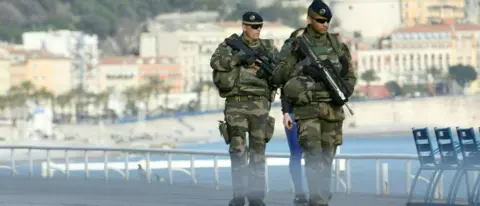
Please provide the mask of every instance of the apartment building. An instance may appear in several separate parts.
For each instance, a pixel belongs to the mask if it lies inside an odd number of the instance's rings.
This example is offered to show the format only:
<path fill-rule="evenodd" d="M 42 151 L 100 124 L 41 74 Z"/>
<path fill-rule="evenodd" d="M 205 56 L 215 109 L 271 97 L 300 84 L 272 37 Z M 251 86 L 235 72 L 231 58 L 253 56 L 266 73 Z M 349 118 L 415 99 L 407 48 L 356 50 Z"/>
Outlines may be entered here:
<path fill-rule="evenodd" d="M 145 57 L 128 56 L 124 57 L 102 57 L 98 68 L 99 70 L 97 80 L 99 83 L 101 91 L 118 92 L 122 92 L 126 89 L 131 87 L 135 88 L 143 84 L 148 83 L 149 78 L 157 78 L 169 85 L 171 89 L 170 92 L 182 92 L 183 86 L 183 82 L 182 71 L 180 65 L 176 64 L 173 58 L 167 57 L 153 57 L 149 58 Z"/>
<path fill-rule="evenodd" d="M 87 77 L 89 72 L 98 65 L 99 57 L 99 48 L 98 50 L 99 38 L 95 35 L 90 35 L 79 31 L 61 30 L 53 30 L 55 31 L 27 32 L 23 33 L 22 36 L 23 46 L 25 50 L 44 50 L 54 55 L 66 57 L 71 59 L 72 67 L 72 72 L 71 81 L 77 86 L 83 86 L 88 91 L 96 92 L 97 85 L 92 87 L 88 87 L 89 82 L 91 85 L 91 78 Z"/>
<path fill-rule="evenodd" d="M 428 81 L 428 69 L 435 68 L 447 73 L 449 66 L 457 64 L 471 65 L 480 72 L 480 52 L 477 45 L 480 43 L 480 25 L 464 24 L 456 24 L 451 21 L 444 21 L 444 24 L 434 25 L 420 25 L 399 29 L 393 32 L 388 43 L 388 47 L 384 49 L 358 51 L 359 63 L 358 61 L 359 74 L 369 69 L 374 69 L 381 78 L 377 83 L 382 84 L 390 80 L 397 80 L 401 83 L 413 83 L 417 82 Z"/>
<path fill-rule="evenodd" d="M 449 18 L 461 21 L 466 18 L 465 13 L 466 0 L 447 0 L 449 1 L 441 0 L 400 0 L 401 8 L 401 17 L 403 26 L 410 27 L 421 24 L 439 23 L 442 19 Z"/>

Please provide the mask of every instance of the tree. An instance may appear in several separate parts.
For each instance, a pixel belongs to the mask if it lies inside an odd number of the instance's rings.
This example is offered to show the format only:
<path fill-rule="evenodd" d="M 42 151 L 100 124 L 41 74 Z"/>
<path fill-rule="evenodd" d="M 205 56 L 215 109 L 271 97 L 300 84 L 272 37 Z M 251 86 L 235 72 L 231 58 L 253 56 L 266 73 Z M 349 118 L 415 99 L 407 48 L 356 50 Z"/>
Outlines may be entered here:
<path fill-rule="evenodd" d="M 371 82 L 379 80 L 379 78 L 376 74 L 375 70 L 373 69 L 369 69 L 362 73 L 360 77 L 363 81 L 365 81 L 367 86 L 366 87 L 366 96 L 368 96 L 369 91 Z"/>
<path fill-rule="evenodd" d="M 448 68 L 448 74 L 450 78 L 454 80 L 463 88 L 466 84 L 471 82 L 477 79 L 477 73 L 475 69 L 471 66 L 469 65 L 464 65 L 458 64 L 452 66 Z"/>
<path fill-rule="evenodd" d="M 398 96 L 403 94 L 402 88 L 399 85 L 396 81 L 390 81 L 386 83 L 385 82 L 385 87 L 387 88 L 389 92 L 392 97 Z"/>
<path fill-rule="evenodd" d="M 427 74 L 431 75 L 433 79 L 434 82 L 439 79 L 441 79 L 442 73 L 442 71 L 440 69 L 433 67 L 429 69 L 427 69 L 426 73 L 427 71 Z"/>

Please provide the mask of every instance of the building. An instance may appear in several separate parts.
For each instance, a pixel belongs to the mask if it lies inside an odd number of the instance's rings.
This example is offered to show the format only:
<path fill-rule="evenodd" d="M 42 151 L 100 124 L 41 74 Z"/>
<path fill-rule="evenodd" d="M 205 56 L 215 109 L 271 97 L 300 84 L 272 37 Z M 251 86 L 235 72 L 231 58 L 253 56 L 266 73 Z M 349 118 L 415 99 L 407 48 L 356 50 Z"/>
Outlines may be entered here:
<path fill-rule="evenodd" d="M 437 23 L 441 21 L 441 19 L 450 18 L 461 21 L 465 19 L 465 13 L 466 9 L 465 0 L 447 0 L 449 1 L 441 0 L 400 0 L 401 8 L 401 17 L 403 26 L 410 27 L 421 24 L 426 24 Z"/>
<path fill-rule="evenodd" d="M 153 58 L 142 58 L 143 64 L 140 64 L 138 68 L 139 72 L 139 84 L 148 84 L 152 78 L 156 79 L 162 82 L 163 86 L 169 87 L 169 92 L 174 93 L 179 93 L 183 91 L 183 80 L 182 69 L 180 65 L 176 64 L 173 58 L 165 57 L 155 57 Z"/>
<path fill-rule="evenodd" d="M 37 88 L 44 88 L 48 91 L 54 94 L 61 94 L 70 91 L 74 86 L 71 81 L 72 69 L 71 60 L 65 57 L 52 54 L 45 51 L 37 50 L 25 50 L 22 46 L 8 45 L 0 49 L 6 51 L 8 55 L 6 59 L 8 67 L 6 70 L 8 74 L 8 87 L 1 84 L 0 85 L 4 87 L 8 90 L 11 86 L 20 86 L 24 81 L 29 81 Z M 0 75 L 4 74 L 0 71 Z"/>
<path fill-rule="evenodd" d="M 44 50 L 54 55 L 66 57 L 72 59 L 72 72 L 71 81 L 78 87 L 83 87 L 86 91 L 94 90 L 99 87 L 90 87 L 85 83 L 87 74 L 89 72 L 98 65 L 99 53 L 98 45 L 99 41 L 97 35 L 89 35 L 79 31 L 61 30 L 56 31 L 38 32 L 26 32 L 22 34 L 23 46 L 25 50 Z"/>
<path fill-rule="evenodd" d="M 139 87 L 139 81 L 138 68 L 139 64 L 142 64 L 142 61 L 136 57 L 130 56 L 128 57 L 105 57 L 101 58 L 98 67 L 98 72 L 97 81 L 100 86 L 99 91 L 108 91 L 109 93 L 116 92 L 121 92 L 128 88 L 133 87 Z"/>
<path fill-rule="evenodd" d="M 11 85 L 11 79 L 9 71 L 10 65 L 11 67 L 10 55 L 6 47 L 1 46 L 0 44 L 0 95 L 5 95 L 9 89 Z"/>
<path fill-rule="evenodd" d="M 76 87 L 71 81 L 72 71 L 72 66 L 70 58 L 56 56 L 45 52 L 39 52 L 29 57 L 25 64 L 25 75 L 26 81 L 31 81 L 36 88 L 44 88 L 48 91 L 56 95 L 66 93 L 70 91 Z"/>
<path fill-rule="evenodd" d="M 382 84 L 390 80 L 397 80 L 401 83 L 407 84 L 414 83 L 420 83 L 432 79 L 428 69 L 436 68 L 446 73 L 449 66 L 457 64 L 470 65 L 480 71 L 480 51 L 477 46 L 480 42 L 480 25 L 462 24 L 456 24 L 451 21 L 447 24 L 444 20 L 445 24 L 433 25 L 420 25 L 399 29 L 393 32 L 387 43 L 388 47 L 384 49 L 358 51 L 358 72 L 361 73 L 369 69 L 374 69 L 380 77 L 381 81 L 376 82 Z"/>
<path fill-rule="evenodd" d="M 130 56 L 126 57 L 102 57 L 99 66 L 99 75 L 97 79 L 99 83 L 101 91 L 116 92 L 121 92 L 128 88 L 135 88 L 140 86 L 140 85 L 148 83 L 150 78 L 157 78 L 168 84 L 171 88 L 170 92 L 182 92 L 183 86 L 183 82 L 182 71 L 180 65 L 176 64 L 173 58 L 167 57 L 155 57 L 149 58 L 143 57 Z"/>

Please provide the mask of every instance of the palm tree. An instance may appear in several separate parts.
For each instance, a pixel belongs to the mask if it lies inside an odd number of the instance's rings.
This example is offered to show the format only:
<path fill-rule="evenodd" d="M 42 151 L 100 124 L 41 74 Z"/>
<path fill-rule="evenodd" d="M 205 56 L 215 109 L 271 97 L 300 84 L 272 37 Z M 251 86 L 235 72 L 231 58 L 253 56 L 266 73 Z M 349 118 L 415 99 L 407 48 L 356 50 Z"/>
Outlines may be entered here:
<path fill-rule="evenodd" d="M 6 96 L 0 96 L 0 113 L 3 114 L 5 109 L 6 109 L 8 104 L 7 102 L 8 100 Z"/>
<path fill-rule="evenodd" d="M 29 97 L 34 94 L 36 89 L 35 88 L 34 84 L 32 82 L 28 81 L 25 81 L 20 84 L 21 86 L 20 88 L 23 90 L 27 98 L 28 97 Z"/>
<path fill-rule="evenodd" d="M 89 97 L 87 92 L 82 89 L 84 88 L 79 87 L 74 89 L 73 89 L 67 94 L 72 97 L 70 102 L 72 106 L 70 107 L 72 110 L 72 123 L 76 123 L 77 121 L 77 117 L 79 112 L 81 113 L 85 112 L 85 107 L 87 104 Z"/>
<path fill-rule="evenodd" d="M 25 119 L 28 117 L 25 102 L 30 99 L 31 95 L 33 95 L 33 91 L 35 90 L 33 86 L 30 82 L 24 82 L 19 86 L 13 86 L 7 91 L 8 107 L 12 110 L 17 111 L 19 110 L 21 114 L 18 114 L 17 118 L 18 117 Z"/>
<path fill-rule="evenodd" d="M 165 110 L 168 109 L 169 99 L 169 95 L 171 91 L 172 88 L 173 87 L 163 80 L 159 79 L 159 77 L 157 76 L 151 76 L 150 78 L 149 76 L 149 81 L 147 84 L 151 87 L 151 91 L 154 95 L 155 93 L 155 100 L 158 100 L 158 95 L 162 93 L 165 94 L 164 104 L 163 107 Z M 158 102 L 154 102 L 156 103 L 155 108 L 159 107 L 158 106 Z"/>
<path fill-rule="evenodd" d="M 128 114 L 129 110 L 132 114 L 132 115 L 136 115 L 137 111 L 136 104 L 135 106 L 135 102 L 137 99 L 137 93 L 136 88 L 132 87 L 129 87 L 123 91 L 123 95 L 126 97 L 127 103 L 125 108 L 125 112 L 127 112 Z"/>
<path fill-rule="evenodd" d="M 360 77 L 363 81 L 365 81 L 367 86 L 366 87 L 366 94 L 365 94 L 368 98 L 369 93 L 370 85 L 371 82 L 379 80 L 379 78 L 376 74 L 375 70 L 371 69 L 369 69 L 362 73 Z"/>
<path fill-rule="evenodd" d="M 97 109 L 100 108 L 101 114 L 100 112 L 100 116 L 104 116 L 102 115 L 107 111 L 108 105 L 109 96 L 107 92 L 104 91 L 97 94 L 95 96 L 94 104 Z"/>
<path fill-rule="evenodd" d="M 33 95 L 34 98 L 37 102 L 41 100 L 52 100 L 54 97 L 54 95 L 44 87 L 42 87 L 42 88 L 34 92 Z"/>
<path fill-rule="evenodd" d="M 201 109 L 202 102 L 201 101 L 203 92 L 206 90 L 208 93 L 210 90 L 210 89 L 215 87 L 215 85 L 210 81 L 203 81 L 203 79 L 201 79 L 196 86 L 193 91 L 197 93 L 197 105 L 198 109 Z M 207 106 L 211 105 L 210 104 L 210 98 L 207 98 Z"/>
<path fill-rule="evenodd" d="M 172 86 L 170 85 L 164 84 L 163 87 L 163 89 L 162 89 L 165 95 L 164 103 L 164 107 L 167 111 L 169 107 L 168 108 L 169 104 L 169 95 L 172 89 Z"/>
<path fill-rule="evenodd" d="M 145 108 L 146 116 L 150 115 L 149 114 L 149 103 L 150 97 L 151 97 L 154 90 L 153 89 L 149 84 L 145 84 L 141 86 L 136 90 L 136 94 L 137 100 L 141 101 L 145 104 Z"/>
<path fill-rule="evenodd" d="M 61 112 L 60 112 L 62 116 L 65 115 L 65 106 L 66 108 L 68 104 L 71 103 L 72 99 L 73 99 L 70 93 L 67 93 L 59 95 L 56 98 L 56 103 L 60 108 Z"/>

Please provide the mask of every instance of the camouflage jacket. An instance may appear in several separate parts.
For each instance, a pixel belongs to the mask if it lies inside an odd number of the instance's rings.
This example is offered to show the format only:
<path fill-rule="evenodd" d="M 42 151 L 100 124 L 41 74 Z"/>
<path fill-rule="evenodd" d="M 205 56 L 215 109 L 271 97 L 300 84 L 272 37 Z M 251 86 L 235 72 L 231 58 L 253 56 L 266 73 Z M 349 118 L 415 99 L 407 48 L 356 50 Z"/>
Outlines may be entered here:
<path fill-rule="evenodd" d="M 353 92 L 357 79 L 353 66 L 351 56 L 347 45 L 339 42 L 338 38 L 338 34 L 333 34 L 321 35 L 308 26 L 303 34 L 314 44 L 313 49 L 321 60 L 328 59 L 332 62 L 335 68 L 339 74 L 342 67 L 339 61 L 340 56 L 345 56 L 348 60 L 348 71 L 342 76 L 347 88 Z M 298 38 L 294 38 L 286 41 L 279 54 L 278 60 L 272 80 L 274 84 L 280 85 L 284 85 L 294 77 L 305 76 L 302 70 L 304 66 L 307 66 L 311 63 L 300 52 L 296 44 Z M 326 87 L 320 82 L 315 84 L 312 96 L 321 96 L 325 101 L 313 101 L 304 105 L 296 105 L 287 99 L 287 101 L 293 108 L 293 113 L 296 119 L 321 118 L 330 121 L 342 121 L 345 117 L 343 108 L 329 103 L 328 98 L 329 95 Z M 283 95 L 285 91 L 282 91 L 282 99 L 286 98 Z"/>
<path fill-rule="evenodd" d="M 253 68 L 240 65 L 233 57 L 238 52 L 243 52 L 241 51 L 235 51 L 230 47 L 224 42 L 220 43 L 213 54 L 210 61 L 210 65 L 213 70 L 213 81 L 219 90 L 220 96 L 225 97 L 234 96 L 249 95 L 270 97 L 274 91 L 271 90 L 266 80 L 258 78 Z M 267 39 L 262 39 L 255 41 L 249 41 L 241 34 L 242 39 L 248 47 L 249 47 L 253 50 L 262 50 L 270 53 L 275 60 L 277 58 L 278 50 L 273 44 L 273 40 Z"/>

